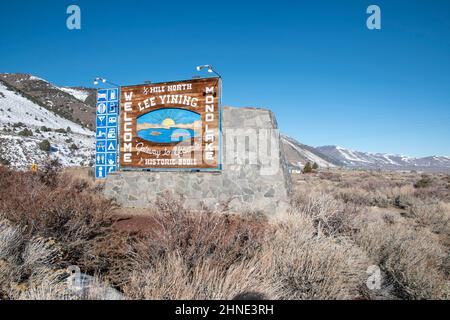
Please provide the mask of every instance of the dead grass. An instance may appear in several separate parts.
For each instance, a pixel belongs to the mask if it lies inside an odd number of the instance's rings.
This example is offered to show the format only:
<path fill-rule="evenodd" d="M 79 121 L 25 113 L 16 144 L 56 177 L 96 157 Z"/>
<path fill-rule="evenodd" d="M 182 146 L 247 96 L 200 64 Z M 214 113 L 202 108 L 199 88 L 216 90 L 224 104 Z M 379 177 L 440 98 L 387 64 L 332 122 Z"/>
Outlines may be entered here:
<path fill-rule="evenodd" d="M 448 299 L 448 279 L 443 272 L 445 253 L 444 249 L 430 234 L 425 231 L 411 230 L 406 225 L 400 224 L 391 225 L 380 221 L 373 221 L 369 223 L 362 221 L 360 230 L 355 236 L 355 242 L 374 259 L 376 264 L 383 268 L 390 278 L 385 280 L 393 280 L 395 284 L 395 295 L 400 298 L 409 299 Z"/>
<path fill-rule="evenodd" d="M 282 281 L 282 299 L 357 299 L 363 296 L 362 285 L 366 268 L 369 264 L 364 254 L 343 239 L 338 240 L 333 237 L 318 237 L 314 223 L 308 216 L 293 214 L 280 220 L 274 219 L 272 232 L 268 234 L 263 248 L 265 267 L 273 281 Z"/>
<path fill-rule="evenodd" d="M 394 284 L 393 295 L 399 298 L 408 299 L 449 299 L 449 220 L 450 215 L 448 199 L 448 192 L 444 193 L 447 176 L 443 175 L 428 176 L 426 182 L 417 183 L 421 178 L 414 174 L 383 173 L 385 183 L 380 182 L 380 176 L 375 179 L 364 174 L 355 172 L 348 177 L 341 177 L 339 181 L 323 179 L 316 183 L 315 190 L 322 188 L 337 199 L 341 200 L 348 204 L 357 205 L 367 210 L 359 210 L 357 214 L 352 214 L 349 229 L 353 231 L 349 234 L 353 242 L 363 250 L 386 274 L 385 282 L 390 282 Z M 348 212 L 354 212 L 353 207 L 348 207 Z M 305 189 L 298 192 L 309 193 Z"/>
<path fill-rule="evenodd" d="M 297 183 L 291 212 L 264 218 L 250 214 L 232 215 L 215 212 L 201 213 L 185 210 L 181 198 L 167 195 L 156 202 L 154 209 L 138 211 L 143 222 L 151 215 L 151 226 L 142 229 L 124 228 L 113 214 L 116 209 L 113 203 L 103 198 L 99 186 L 51 168 L 36 175 L 0 168 L 0 299 L 80 299 L 68 292 L 65 282 L 67 265 L 77 265 L 85 273 L 95 276 L 96 281 L 109 284 L 131 299 L 232 299 L 249 292 L 272 299 L 371 299 L 382 298 L 421 299 L 449 299 L 450 251 L 448 184 L 450 180 L 447 175 L 431 175 L 427 181 L 418 183 L 424 177 L 411 173 L 389 173 L 354 171 L 329 171 L 305 176 Z M 381 268 L 384 286 L 377 292 L 367 289 L 367 267 L 377 265 Z M 83 299 L 101 299 L 105 297 L 103 292 L 84 295 Z"/>
<path fill-rule="evenodd" d="M 124 289 L 126 295 L 133 299 L 158 300 L 206 300 L 229 300 L 244 292 L 263 292 L 265 297 L 276 299 L 280 297 L 281 283 L 272 282 L 267 276 L 267 271 L 258 258 L 237 262 L 225 269 L 217 267 L 217 262 L 210 259 L 202 259 L 198 264 L 191 266 L 180 255 L 171 254 L 165 259 L 159 260 L 150 268 L 133 272 L 130 283 Z"/>

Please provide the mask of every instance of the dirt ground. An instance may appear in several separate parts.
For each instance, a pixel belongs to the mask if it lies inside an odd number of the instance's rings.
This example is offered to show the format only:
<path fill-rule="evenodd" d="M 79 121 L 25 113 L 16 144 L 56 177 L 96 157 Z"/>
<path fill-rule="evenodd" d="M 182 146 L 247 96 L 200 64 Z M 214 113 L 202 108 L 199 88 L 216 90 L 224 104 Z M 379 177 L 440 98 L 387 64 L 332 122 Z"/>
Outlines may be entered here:
<path fill-rule="evenodd" d="M 152 232 L 156 231 L 160 227 L 155 223 L 155 219 L 153 217 L 154 213 L 151 209 L 129 208 L 117 208 L 112 212 L 119 218 L 115 225 L 116 230 L 131 232 Z"/>

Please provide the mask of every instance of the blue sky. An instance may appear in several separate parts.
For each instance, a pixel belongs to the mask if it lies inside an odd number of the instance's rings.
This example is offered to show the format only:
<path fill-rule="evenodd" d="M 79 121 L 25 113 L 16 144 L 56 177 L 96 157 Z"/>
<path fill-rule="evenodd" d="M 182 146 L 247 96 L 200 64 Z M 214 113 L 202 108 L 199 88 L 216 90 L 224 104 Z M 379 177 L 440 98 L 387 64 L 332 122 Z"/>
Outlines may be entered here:
<path fill-rule="evenodd" d="M 32 73 L 59 85 L 78 85 L 91 86 L 92 78 L 100 75 L 120 84 L 139 84 L 146 80 L 155 82 L 190 78 L 198 73 L 194 70 L 196 65 L 210 63 L 222 74 L 224 81 L 223 103 L 228 105 L 268 107 L 275 112 L 281 130 L 304 143 L 316 146 L 334 144 L 364 151 L 397 153 L 414 156 L 450 155 L 450 0 L 426 0 L 366 1 L 359 0 L 271 1 L 136 1 L 4 1 L 0 13 L 0 72 L 15 72 Z M 69 4 L 79 4 L 82 14 L 82 30 L 70 32 L 66 27 L 66 10 Z M 371 31 L 366 28 L 366 8 L 371 4 L 380 5 L 382 12 L 382 31 Z"/>

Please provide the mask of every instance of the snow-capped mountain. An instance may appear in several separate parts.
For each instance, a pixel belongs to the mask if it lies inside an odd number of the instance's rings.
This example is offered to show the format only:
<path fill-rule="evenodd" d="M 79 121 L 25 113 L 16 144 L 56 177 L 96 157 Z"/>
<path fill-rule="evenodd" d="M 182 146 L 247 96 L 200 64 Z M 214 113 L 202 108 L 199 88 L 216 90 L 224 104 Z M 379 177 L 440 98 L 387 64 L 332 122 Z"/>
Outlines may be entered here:
<path fill-rule="evenodd" d="M 294 168 L 301 168 L 308 162 L 313 163 L 317 163 L 320 168 L 331 168 L 336 167 L 341 165 L 340 162 L 322 153 L 313 147 L 302 144 L 293 138 L 282 134 L 281 139 L 286 156 L 290 164 Z"/>
<path fill-rule="evenodd" d="M 71 95 L 77 99 L 83 102 L 85 102 L 91 93 L 87 90 L 80 89 L 68 87 L 59 87 L 59 89 Z"/>
<path fill-rule="evenodd" d="M 324 146 L 315 148 L 323 154 L 341 163 L 347 167 L 359 168 L 378 169 L 411 170 L 450 171 L 450 157 L 442 156 L 433 156 L 421 158 L 417 158 L 405 156 L 382 153 L 371 153 L 352 150 L 337 146 Z"/>
<path fill-rule="evenodd" d="M 63 165 L 70 166 L 88 165 L 92 161 L 95 149 L 95 133 L 89 129 L 71 121 L 43 107 L 15 90 L 7 84 L 0 81 L 0 161 L 15 167 L 28 167 L 33 163 L 41 163 L 50 156 L 58 158 Z M 46 151 L 45 141 L 48 141 L 50 153 Z"/>

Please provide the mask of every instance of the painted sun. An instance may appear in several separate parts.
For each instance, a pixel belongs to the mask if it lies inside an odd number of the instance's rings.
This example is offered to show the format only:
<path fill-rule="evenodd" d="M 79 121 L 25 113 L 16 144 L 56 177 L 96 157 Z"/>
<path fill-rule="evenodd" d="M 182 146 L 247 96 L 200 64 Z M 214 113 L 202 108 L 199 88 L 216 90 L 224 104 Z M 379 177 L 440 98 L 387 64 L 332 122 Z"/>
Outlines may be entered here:
<path fill-rule="evenodd" d="M 175 125 L 175 121 L 174 120 L 170 118 L 167 118 L 162 121 L 162 125 L 166 127 L 171 127 Z"/>

